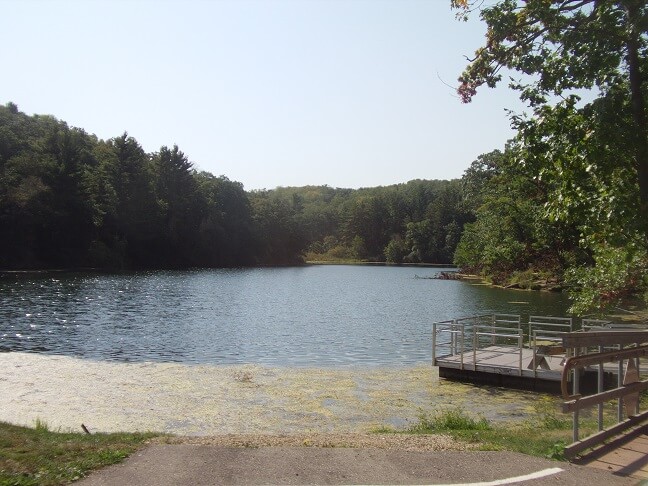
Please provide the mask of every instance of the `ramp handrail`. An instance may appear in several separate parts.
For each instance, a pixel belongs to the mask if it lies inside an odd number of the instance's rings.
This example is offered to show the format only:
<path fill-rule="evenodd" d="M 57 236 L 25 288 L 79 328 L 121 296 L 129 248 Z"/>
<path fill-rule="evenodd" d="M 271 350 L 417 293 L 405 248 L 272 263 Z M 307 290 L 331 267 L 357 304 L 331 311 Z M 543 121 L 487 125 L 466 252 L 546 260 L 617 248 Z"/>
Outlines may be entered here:
<path fill-rule="evenodd" d="M 561 377 L 561 389 L 564 401 L 562 408 L 564 413 L 573 413 L 573 443 L 565 448 L 565 457 L 570 458 L 587 449 L 597 445 L 609 438 L 617 435 L 627 429 L 648 419 L 648 411 L 639 412 L 639 394 L 648 389 L 648 379 L 640 379 L 640 358 L 648 356 L 648 332 L 630 332 L 599 331 L 591 332 L 570 333 L 563 336 L 563 346 L 571 352 L 564 364 Z M 598 432 L 583 439 L 579 438 L 579 414 L 581 410 L 598 405 Z M 580 395 L 579 384 L 580 371 L 592 366 L 598 367 L 598 389 L 596 393 L 586 396 Z M 618 400 L 617 409 L 617 424 L 603 429 L 603 404 L 612 400 Z M 604 365 L 609 363 L 618 363 L 617 386 L 606 391 L 604 381 Z M 592 346 L 598 346 L 598 352 L 586 352 Z M 606 351 L 610 346 L 618 346 L 616 350 Z M 573 387 L 570 393 L 570 381 Z M 632 343 L 630 347 L 623 347 Z"/>

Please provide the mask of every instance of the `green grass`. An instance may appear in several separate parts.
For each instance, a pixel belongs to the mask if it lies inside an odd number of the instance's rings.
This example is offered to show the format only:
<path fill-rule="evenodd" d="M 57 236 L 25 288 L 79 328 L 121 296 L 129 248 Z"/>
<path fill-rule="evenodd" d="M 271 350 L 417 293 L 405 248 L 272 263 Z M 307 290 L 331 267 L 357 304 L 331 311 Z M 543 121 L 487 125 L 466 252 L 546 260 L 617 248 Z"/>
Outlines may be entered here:
<path fill-rule="evenodd" d="M 472 444 L 476 450 L 505 450 L 554 459 L 563 459 L 563 448 L 572 441 L 572 420 L 570 414 L 562 414 L 558 408 L 559 400 L 549 397 L 545 397 L 538 400 L 534 406 L 536 412 L 524 422 L 510 423 L 512 422 L 493 423 L 478 415 L 473 415 L 460 408 L 443 409 L 429 414 L 421 414 L 417 423 L 399 433 L 420 434 L 447 434 L 458 440 Z M 597 430 L 596 419 L 592 416 L 581 420 L 580 424 L 581 438 Z M 615 421 L 609 411 L 605 421 L 607 426 Z M 398 432 L 382 427 L 379 432 Z"/>
<path fill-rule="evenodd" d="M 572 441 L 572 415 L 560 412 L 560 399 L 548 396 L 544 396 L 535 401 L 533 414 L 525 421 L 517 423 L 506 422 L 500 423 L 491 423 L 482 417 L 469 414 L 460 408 L 447 409 L 419 416 L 419 421 L 403 432 L 414 434 L 447 434 L 458 440 L 470 443 L 478 450 L 508 450 L 536 456 L 562 460 L 564 447 Z M 583 412 L 579 422 L 580 438 L 586 437 L 598 430 L 596 408 L 595 407 Z M 604 427 L 608 427 L 616 423 L 616 401 L 604 406 Z M 648 409 L 648 393 L 643 393 L 642 398 L 641 409 Z"/>
<path fill-rule="evenodd" d="M 92 470 L 118 462 L 142 447 L 148 439 L 153 438 L 156 434 L 129 433 L 105 434 L 66 433 L 50 431 L 46 423 L 38 419 L 33 429 L 0 422 L 0 486 L 55 485 L 66 484 L 87 475 Z"/>
<path fill-rule="evenodd" d="M 521 423 L 492 423 L 482 417 L 473 417 L 461 409 L 452 409 L 420 416 L 418 423 L 407 429 L 404 433 L 419 434 L 447 434 L 458 440 L 473 444 L 476 450 L 503 450 L 514 451 L 536 456 L 562 459 L 562 450 L 571 438 L 571 421 L 546 417 Z"/>

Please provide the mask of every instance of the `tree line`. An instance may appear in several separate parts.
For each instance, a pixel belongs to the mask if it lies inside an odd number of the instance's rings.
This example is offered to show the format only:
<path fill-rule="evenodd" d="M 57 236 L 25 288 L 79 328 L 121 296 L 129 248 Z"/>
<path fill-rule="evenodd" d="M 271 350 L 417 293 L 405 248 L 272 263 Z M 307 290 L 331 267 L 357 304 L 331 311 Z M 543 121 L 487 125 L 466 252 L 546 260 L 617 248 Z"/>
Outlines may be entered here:
<path fill-rule="evenodd" d="M 246 192 L 240 183 L 196 169 L 179 147 L 163 146 L 155 153 L 146 153 L 137 140 L 126 133 L 104 141 L 51 116 L 23 114 L 13 102 L 0 108 L 0 269 L 14 269 L 91 267 L 112 269 L 212 267 L 300 263 L 307 257 L 312 259 L 450 263 L 468 214 L 461 207 L 461 186 L 458 181 L 411 181 L 405 184 L 357 190 L 315 186 Z"/>
<path fill-rule="evenodd" d="M 59 268 L 82 267 L 117 268 L 212 266 L 229 266 L 253 262 L 251 216 L 249 202 L 241 184 L 203 172 L 197 172 L 178 146 L 160 148 L 156 153 L 147 154 L 135 139 L 126 134 L 104 141 L 51 116 L 28 116 L 20 112 L 14 103 L 0 108 L 0 253 L 0 268 Z"/>

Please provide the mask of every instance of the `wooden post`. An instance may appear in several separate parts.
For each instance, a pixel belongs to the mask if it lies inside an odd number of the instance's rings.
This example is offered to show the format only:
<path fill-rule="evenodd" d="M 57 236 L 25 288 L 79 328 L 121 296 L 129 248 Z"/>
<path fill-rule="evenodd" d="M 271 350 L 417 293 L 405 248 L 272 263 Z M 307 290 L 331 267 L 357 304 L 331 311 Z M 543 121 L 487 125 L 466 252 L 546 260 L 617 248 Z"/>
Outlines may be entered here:
<path fill-rule="evenodd" d="M 618 365 L 618 379 L 617 386 L 620 388 L 623 384 L 623 370 L 624 366 L 623 364 L 624 360 L 620 358 Z M 618 422 L 622 421 L 624 416 L 623 413 L 623 397 L 619 397 L 617 405 L 617 414 Z M 619 346 L 619 350 L 623 350 L 624 346 L 621 343 Z"/>
<path fill-rule="evenodd" d="M 579 439 L 579 411 L 577 408 L 573 413 L 573 442 L 577 442 Z M 579 382 L 579 368 L 574 368 L 573 373 L 573 388 L 572 395 L 580 395 Z M 574 353 L 575 357 L 579 355 L 579 348 L 575 348 Z"/>
<path fill-rule="evenodd" d="M 598 392 L 600 393 L 604 391 L 604 366 L 601 362 L 598 367 Z M 598 430 L 601 431 L 603 430 L 603 402 L 598 405 Z M 604 350 L 604 347 L 601 345 L 599 347 L 599 351 L 601 354 Z"/>

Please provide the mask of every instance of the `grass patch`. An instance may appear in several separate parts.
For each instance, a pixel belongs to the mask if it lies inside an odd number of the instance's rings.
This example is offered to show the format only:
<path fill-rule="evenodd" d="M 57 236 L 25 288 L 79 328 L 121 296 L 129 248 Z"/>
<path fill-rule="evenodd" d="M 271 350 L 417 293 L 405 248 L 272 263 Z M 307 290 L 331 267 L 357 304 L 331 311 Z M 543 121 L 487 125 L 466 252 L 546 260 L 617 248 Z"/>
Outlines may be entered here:
<path fill-rule="evenodd" d="M 446 434 L 458 440 L 473 444 L 477 450 L 505 450 L 514 451 L 536 456 L 562 459 L 562 450 L 571 437 L 571 428 L 562 427 L 562 422 L 556 421 L 550 426 L 546 425 L 550 422 L 531 421 L 513 424 L 509 423 L 498 424 L 490 422 L 482 417 L 473 417 L 461 409 L 450 409 L 420 416 L 418 423 L 407 429 L 404 433 L 419 434 Z"/>
<path fill-rule="evenodd" d="M 572 423 L 571 415 L 563 414 L 559 411 L 559 400 L 551 397 L 543 397 L 536 402 L 534 416 L 522 423 L 492 423 L 482 417 L 472 415 L 460 408 L 449 409 L 421 415 L 418 422 L 403 432 L 413 434 L 446 434 L 458 440 L 473 444 L 477 450 L 508 450 L 536 456 L 554 459 L 563 459 L 564 447 L 572 441 Z M 580 420 L 581 438 L 598 430 L 594 416 Z M 606 426 L 614 422 L 611 411 L 606 418 Z"/>
<path fill-rule="evenodd" d="M 142 447 L 147 440 L 157 435 L 150 433 L 130 433 L 100 434 L 68 433 L 51 431 L 45 422 L 38 420 L 34 429 L 22 427 L 0 422 L 0 485 L 22 486 L 27 485 L 61 485 L 79 479 L 95 469 L 118 462 Z"/>
<path fill-rule="evenodd" d="M 478 431 L 491 430 L 492 428 L 489 422 L 484 417 L 475 418 L 465 413 L 462 409 L 458 408 L 431 415 L 420 415 L 418 423 L 408 430 L 413 433 L 423 432 L 424 433 L 439 432 L 462 431 Z"/>

